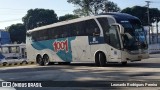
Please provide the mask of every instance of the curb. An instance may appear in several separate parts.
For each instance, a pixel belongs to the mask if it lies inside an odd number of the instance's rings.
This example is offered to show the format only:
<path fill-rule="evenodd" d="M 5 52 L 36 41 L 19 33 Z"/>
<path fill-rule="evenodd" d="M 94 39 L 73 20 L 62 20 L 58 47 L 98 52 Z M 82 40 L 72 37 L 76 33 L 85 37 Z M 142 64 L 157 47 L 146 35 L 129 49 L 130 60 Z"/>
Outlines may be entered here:
<path fill-rule="evenodd" d="M 160 49 L 149 49 L 149 53 L 152 54 L 159 54 L 160 53 Z"/>
<path fill-rule="evenodd" d="M 28 65 L 32 65 L 37 63 L 33 61 L 32 61 L 31 61 L 26 64 Z"/>
<path fill-rule="evenodd" d="M 0 64 L 0 68 L 1 67 L 4 65 Z"/>
<path fill-rule="evenodd" d="M 5 65 L 1 63 L 0 66 L 1 67 L 6 67 L 19 66 L 32 65 L 36 64 L 36 62 L 32 61 L 30 61 L 26 63 L 21 63 L 23 62 L 19 63 L 15 62 L 16 63 L 9 63 L 5 64 Z"/>
<path fill-rule="evenodd" d="M 148 49 L 151 50 L 160 50 L 160 49 Z"/>

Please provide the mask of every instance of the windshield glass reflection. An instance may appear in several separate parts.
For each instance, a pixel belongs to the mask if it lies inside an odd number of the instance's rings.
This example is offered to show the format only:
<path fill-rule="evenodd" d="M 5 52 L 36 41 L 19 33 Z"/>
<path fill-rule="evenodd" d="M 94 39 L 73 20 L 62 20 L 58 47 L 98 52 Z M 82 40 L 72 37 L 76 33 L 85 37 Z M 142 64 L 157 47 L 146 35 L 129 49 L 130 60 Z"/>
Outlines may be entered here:
<path fill-rule="evenodd" d="M 147 49 L 145 48 L 147 48 L 147 44 L 146 40 L 145 33 L 142 26 L 141 27 L 141 23 L 137 20 L 132 20 L 128 21 L 121 21 L 121 23 L 125 30 L 123 31 L 126 33 L 128 33 L 134 38 L 130 39 L 125 35 L 122 37 L 124 37 L 124 41 L 123 39 L 124 43 L 124 48 L 130 50 Z"/>

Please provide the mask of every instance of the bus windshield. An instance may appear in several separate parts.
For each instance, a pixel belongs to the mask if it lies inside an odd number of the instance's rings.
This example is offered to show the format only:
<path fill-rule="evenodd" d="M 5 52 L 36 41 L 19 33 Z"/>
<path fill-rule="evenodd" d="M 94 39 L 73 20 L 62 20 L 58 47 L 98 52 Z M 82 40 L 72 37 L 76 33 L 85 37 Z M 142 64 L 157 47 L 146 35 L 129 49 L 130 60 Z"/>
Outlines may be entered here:
<path fill-rule="evenodd" d="M 126 21 L 122 21 L 120 22 L 121 24 L 124 28 L 124 33 L 129 33 L 132 37 L 132 39 L 128 39 L 127 36 L 124 35 L 124 42 L 123 40 L 124 44 L 124 49 L 131 50 L 146 49 L 147 47 L 147 43 L 144 30 L 139 20 L 131 19 L 133 20 Z"/>

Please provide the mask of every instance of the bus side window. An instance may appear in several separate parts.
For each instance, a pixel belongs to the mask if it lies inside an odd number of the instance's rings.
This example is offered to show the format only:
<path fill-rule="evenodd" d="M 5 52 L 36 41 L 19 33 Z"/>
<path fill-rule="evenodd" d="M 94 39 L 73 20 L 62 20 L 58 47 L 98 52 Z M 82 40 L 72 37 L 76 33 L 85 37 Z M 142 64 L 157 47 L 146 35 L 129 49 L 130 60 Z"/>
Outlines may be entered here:
<path fill-rule="evenodd" d="M 31 35 L 31 39 L 32 41 L 36 41 L 36 34 L 35 33 L 37 32 L 32 32 Z"/>
<path fill-rule="evenodd" d="M 95 28 L 93 34 L 93 36 L 99 36 L 100 34 L 100 30 L 99 32 L 98 28 Z"/>
<path fill-rule="evenodd" d="M 54 32 L 54 39 L 60 38 L 60 37 L 59 34 L 60 36 L 59 32 L 60 34 L 59 27 L 55 27 Z"/>
<path fill-rule="evenodd" d="M 117 43 L 116 40 L 117 42 L 115 34 L 110 34 L 110 45 L 114 47 L 117 47 Z"/>
<path fill-rule="evenodd" d="M 83 21 L 81 22 L 76 23 L 76 29 L 75 27 L 76 31 L 75 34 L 76 32 L 76 36 L 84 36 L 84 28 L 83 30 L 84 27 L 83 26 L 84 22 Z"/>
<path fill-rule="evenodd" d="M 85 31 L 84 26 L 85 28 L 84 23 L 85 25 L 84 21 L 80 22 L 74 23 L 68 25 L 68 35 L 71 36 L 84 36 L 85 35 Z"/>
<path fill-rule="evenodd" d="M 94 19 L 90 19 L 92 20 L 87 20 L 85 26 L 86 24 L 86 34 L 89 36 L 99 36 L 100 34 L 100 30 L 97 24 Z"/>
<path fill-rule="evenodd" d="M 67 32 L 63 32 L 62 37 L 63 38 L 67 37 L 67 35 L 68 37 Z"/>
<path fill-rule="evenodd" d="M 109 18 L 104 17 L 102 18 L 97 18 L 97 19 L 101 26 L 103 30 L 104 38 L 105 43 L 109 44 L 110 40 L 109 37 L 110 39 L 109 35 L 110 37 L 109 32 L 109 27 L 110 29 L 109 21 L 110 23 L 115 21 L 113 21 L 113 20 Z"/>
<path fill-rule="evenodd" d="M 110 33 L 109 40 L 110 41 L 109 44 L 115 48 L 120 49 L 120 43 L 118 35 L 118 34 L 117 30 L 118 32 L 117 28 L 119 28 L 115 26 L 111 26 L 111 28 L 109 30 L 109 35 Z"/>
<path fill-rule="evenodd" d="M 79 36 L 79 31 L 77 29 L 75 33 L 76 33 L 76 36 Z"/>
<path fill-rule="evenodd" d="M 58 28 L 60 29 L 58 30 L 60 35 L 60 38 L 65 38 L 69 35 L 67 35 L 68 26 L 66 25 L 64 25 Z"/>

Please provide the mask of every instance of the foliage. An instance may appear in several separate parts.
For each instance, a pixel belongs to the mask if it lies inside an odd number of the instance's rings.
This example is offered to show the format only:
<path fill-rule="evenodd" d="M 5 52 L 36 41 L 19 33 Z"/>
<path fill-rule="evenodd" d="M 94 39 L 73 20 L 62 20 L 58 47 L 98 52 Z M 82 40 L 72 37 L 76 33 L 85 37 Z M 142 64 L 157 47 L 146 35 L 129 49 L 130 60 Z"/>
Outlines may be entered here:
<path fill-rule="evenodd" d="M 141 20 L 143 25 L 148 25 L 148 20 L 147 7 L 135 6 L 131 8 L 129 8 L 129 7 L 122 10 L 121 12 L 123 13 L 127 13 L 133 15 L 137 17 Z M 149 9 L 150 19 L 150 24 L 153 23 L 158 20 L 159 23 L 160 19 L 160 11 L 156 8 L 151 8 Z"/>
<path fill-rule="evenodd" d="M 74 13 L 77 15 L 82 16 L 95 15 L 100 13 L 109 12 L 116 12 L 120 11 L 120 8 L 117 6 L 118 5 L 110 1 L 106 0 L 67 0 L 69 4 L 70 3 L 71 3 L 75 5 L 76 7 L 77 5 L 77 9 L 74 10 Z"/>
<path fill-rule="evenodd" d="M 113 3 L 115 2 L 107 1 L 109 2 L 105 3 L 105 12 L 119 12 L 120 10 L 120 9 L 117 4 Z"/>
<path fill-rule="evenodd" d="M 61 16 L 59 17 L 59 21 L 71 20 L 72 19 L 79 18 L 79 16 L 70 14 L 65 14 L 67 15 Z"/>
<path fill-rule="evenodd" d="M 10 36 L 12 43 L 16 42 L 19 43 L 23 43 L 21 42 L 25 43 L 26 37 L 26 30 L 24 25 L 20 23 L 16 24 L 14 24 L 8 27 L 7 26 L 7 30 L 10 34 Z"/>
<path fill-rule="evenodd" d="M 160 11 L 156 8 L 151 8 L 150 11 L 150 17 L 153 17 L 151 18 L 152 22 L 159 22 L 160 20 Z"/>
<path fill-rule="evenodd" d="M 54 10 L 44 9 L 30 9 L 30 11 L 29 9 L 27 13 L 22 19 L 22 20 L 24 23 L 26 30 L 32 29 L 38 27 L 45 25 L 51 24 L 57 22 L 58 21 L 57 14 L 55 14 Z"/>

